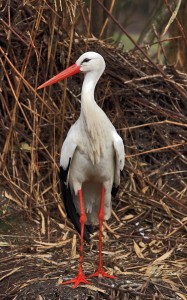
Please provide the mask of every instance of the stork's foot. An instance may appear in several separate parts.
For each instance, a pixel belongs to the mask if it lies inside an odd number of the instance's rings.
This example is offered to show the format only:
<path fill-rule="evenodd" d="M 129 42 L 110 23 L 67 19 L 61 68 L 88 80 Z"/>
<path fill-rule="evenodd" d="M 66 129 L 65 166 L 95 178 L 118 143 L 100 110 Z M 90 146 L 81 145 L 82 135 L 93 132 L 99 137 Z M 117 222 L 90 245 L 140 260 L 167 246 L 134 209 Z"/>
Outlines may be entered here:
<path fill-rule="evenodd" d="M 86 278 L 83 272 L 79 271 L 78 275 L 74 278 L 68 281 L 62 282 L 63 285 L 74 283 L 74 286 L 72 287 L 76 288 L 80 283 L 89 284 L 89 285 L 91 284 Z"/>
<path fill-rule="evenodd" d="M 91 277 L 101 277 L 102 278 L 103 277 L 110 278 L 114 279 L 118 277 L 109 274 L 104 271 L 103 268 L 99 267 L 97 271 L 94 273 L 88 276 Z"/>

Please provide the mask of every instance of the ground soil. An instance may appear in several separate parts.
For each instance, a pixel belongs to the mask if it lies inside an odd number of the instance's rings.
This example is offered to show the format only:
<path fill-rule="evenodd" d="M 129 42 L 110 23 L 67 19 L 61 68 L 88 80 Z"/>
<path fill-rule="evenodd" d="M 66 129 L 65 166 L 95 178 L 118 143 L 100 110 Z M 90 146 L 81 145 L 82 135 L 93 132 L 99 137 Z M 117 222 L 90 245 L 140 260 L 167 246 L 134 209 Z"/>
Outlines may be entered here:
<path fill-rule="evenodd" d="M 104 265 L 108 272 L 114 273 L 118 276 L 115 280 L 109 279 L 90 279 L 91 285 L 86 287 L 82 285 L 75 289 L 71 286 L 62 286 L 60 283 L 75 276 L 78 264 L 78 236 L 75 240 L 76 234 L 72 237 L 68 236 L 66 238 L 67 243 L 62 244 L 64 237 L 60 236 L 60 232 L 54 232 L 54 237 L 49 243 L 45 237 L 41 238 L 41 229 L 39 224 L 23 212 L 19 211 L 17 207 L 13 205 L 4 198 L 0 199 L 3 204 L 1 209 L 6 216 L 1 215 L 0 234 L 0 299 L 38 300 L 85 299 L 89 300 L 96 299 L 186 299 L 187 295 L 186 287 L 187 285 L 185 259 L 183 251 L 185 251 L 181 243 L 181 251 L 171 239 L 171 249 L 175 248 L 172 257 L 172 261 L 168 255 L 168 263 L 164 258 L 160 260 L 159 264 L 153 264 L 150 270 L 151 262 L 155 261 L 155 257 L 160 257 L 152 252 L 152 257 L 138 254 L 138 241 L 135 237 L 144 230 L 144 233 L 149 232 L 149 245 L 154 244 L 155 230 L 146 220 L 142 226 L 128 223 L 124 237 L 115 236 L 105 229 L 104 234 Z M 93 272 L 97 265 L 97 237 L 96 235 L 90 245 L 86 244 L 85 246 L 84 269 L 86 274 Z M 182 264 L 176 268 L 174 273 L 173 265 Z M 73 249 L 73 240 L 77 241 L 74 244 L 77 249 Z M 164 267 L 167 271 L 170 265 L 170 272 L 164 272 Z M 115 221 L 113 216 L 110 224 Z M 127 249 L 130 245 L 134 247 Z M 134 234 L 134 243 L 132 238 Z"/>

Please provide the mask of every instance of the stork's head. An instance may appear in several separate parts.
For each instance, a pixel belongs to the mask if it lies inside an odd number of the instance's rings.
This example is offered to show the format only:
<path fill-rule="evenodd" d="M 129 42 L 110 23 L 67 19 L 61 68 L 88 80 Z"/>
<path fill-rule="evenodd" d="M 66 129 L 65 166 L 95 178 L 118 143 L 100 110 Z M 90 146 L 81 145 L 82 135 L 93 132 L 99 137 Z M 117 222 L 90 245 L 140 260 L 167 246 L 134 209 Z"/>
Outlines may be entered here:
<path fill-rule="evenodd" d="M 95 52 L 87 52 L 83 54 L 82 54 L 76 62 L 76 65 L 80 67 L 80 71 L 85 73 L 89 72 L 96 71 L 100 73 L 104 73 L 103 72 L 105 68 L 105 62 L 102 56 L 99 54 Z"/>
<path fill-rule="evenodd" d="M 79 72 L 87 73 L 90 72 L 97 72 L 99 76 L 100 75 L 104 72 L 105 66 L 105 62 L 102 56 L 99 54 L 95 52 L 87 52 L 83 54 L 82 54 L 76 62 L 75 64 L 70 67 L 66 69 L 49 80 L 40 86 L 39 85 L 38 89 L 43 88 L 47 86 L 51 85 L 59 81 L 69 77 Z"/>

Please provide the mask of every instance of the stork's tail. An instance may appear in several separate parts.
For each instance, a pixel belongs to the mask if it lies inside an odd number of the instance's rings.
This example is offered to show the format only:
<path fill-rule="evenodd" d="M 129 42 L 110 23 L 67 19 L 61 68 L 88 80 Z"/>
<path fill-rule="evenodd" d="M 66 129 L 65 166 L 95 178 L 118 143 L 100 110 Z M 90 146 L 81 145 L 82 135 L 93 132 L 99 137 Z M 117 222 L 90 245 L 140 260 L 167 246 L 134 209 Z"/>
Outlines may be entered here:
<path fill-rule="evenodd" d="M 80 235 L 81 228 L 79 218 L 80 218 L 78 212 L 77 214 L 76 210 L 71 193 L 69 186 L 68 187 L 66 183 L 67 177 L 69 166 L 68 166 L 67 170 L 64 170 L 61 166 L 60 169 L 60 174 L 61 192 L 63 197 L 65 209 L 68 217 L 71 221 L 73 224 L 75 228 L 79 233 Z M 86 240 L 89 244 L 90 240 L 90 234 L 93 232 L 92 227 L 91 225 L 85 225 L 84 228 L 84 240 Z"/>

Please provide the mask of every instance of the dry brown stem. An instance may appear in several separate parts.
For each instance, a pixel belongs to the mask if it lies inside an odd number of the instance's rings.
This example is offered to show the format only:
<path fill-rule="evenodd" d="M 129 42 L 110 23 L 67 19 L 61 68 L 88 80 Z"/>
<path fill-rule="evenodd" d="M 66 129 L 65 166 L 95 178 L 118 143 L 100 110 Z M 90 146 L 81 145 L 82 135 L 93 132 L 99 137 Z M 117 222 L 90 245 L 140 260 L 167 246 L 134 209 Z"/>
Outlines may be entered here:
<path fill-rule="evenodd" d="M 179 72 L 172 67 L 163 66 L 155 64 L 140 47 L 133 53 L 125 52 L 91 36 L 89 27 L 90 13 L 84 10 L 82 1 L 59 1 L 50 4 L 46 1 L 20 1 L 18 9 L 16 1 L 11 1 L 12 7 L 17 7 L 10 13 L 10 5 L 5 8 L 2 20 L 0 58 L 1 69 L 0 118 L 0 165 L 1 185 L 4 191 L 1 206 L 8 202 L 18 214 L 23 214 L 34 221 L 36 228 L 32 239 L 25 240 L 25 235 L 19 235 L 15 241 L 14 234 L 0 236 L 0 248 L 7 249 L 5 257 L 0 258 L 0 282 L 9 294 L 22 299 L 23 293 L 40 281 L 48 282 L 49 287 L 54 286 L 61 272 L 76 271 L 76 249 L 75 230 L 66 218 L 59 188 L 58 169 L 61 146 L 68 130 L 78 117 L 80 109 L 80 98 L 82 75 L 77 75 L 65 82 L 59 83 L 42 91 L 37 92 L 36 87 L 61 70 L 73 63 L 84 52 L 88 50 L 99 52 L 106 60 L 107 68 L 96 89 L 96 100 L 109 117 L 124 140 L 127 158 L 125 172 L 117 199 L 113 201 L 113 217 L 104 225 L 105 251 L 108 267 L 113 268 L 120 278 L 116 286 L 112 288 L 105 284 L 108 294 L 103 292 L 101 300 L 111 292 L 111 299 L 168 299 L 186 294 L 186 251 L 187 241 L 186 237 L 187 189 L 187 103 L 187 75 Z M 95 251 L 93 246 L 98 238 L 94 235 L 91 247 L 86 246 L 87 253 L 85 257 L 85 269 L 88 273 L 94 266 Z M 77 28 L 81 18 L 85 35 L 78 34 Z M 0 215 L 1 220 L 11 217 L 9 213 Z M 129 279 L 131 283 L 124 283 L 124 277 Z M 71 264 L 69 256 L 71 252 L 72 256 Z M 100 34 L 105 30 L 105 23 Z M 109 11 L 108 17 L 113 18 Z M 12 277 L 12 284 L 8 284 Z"/>

